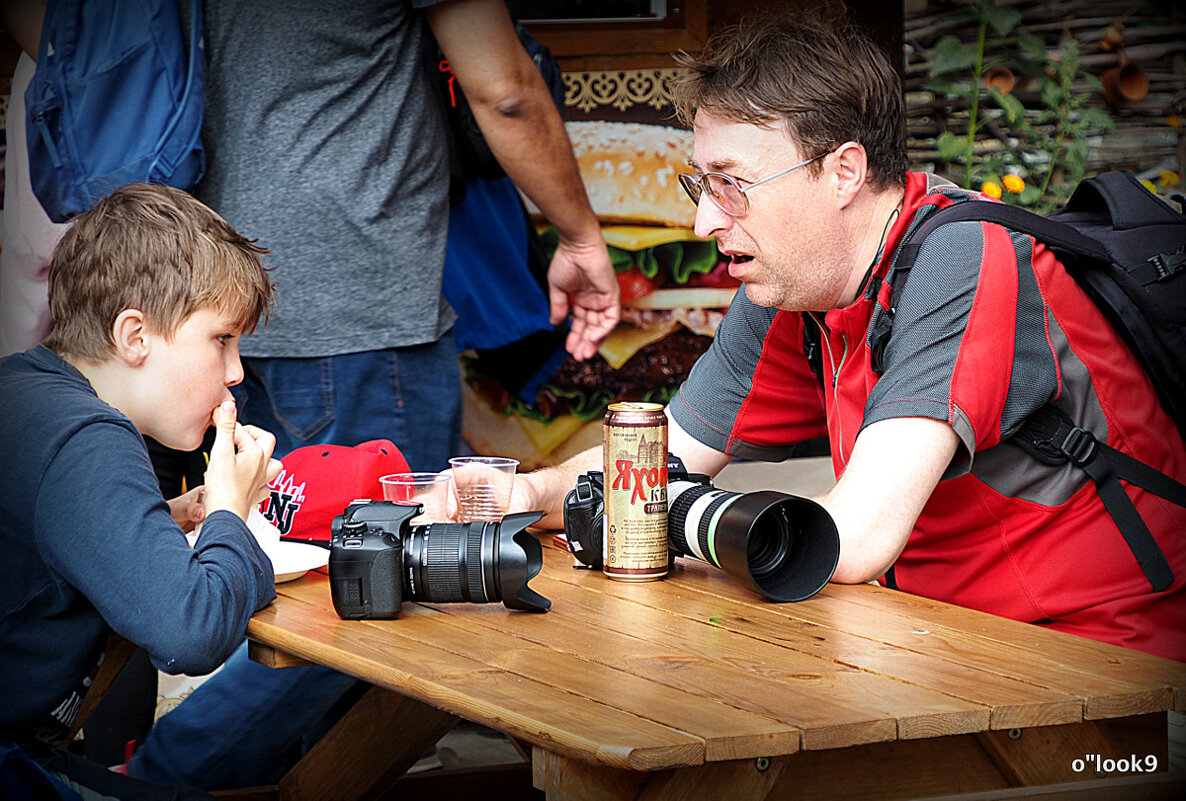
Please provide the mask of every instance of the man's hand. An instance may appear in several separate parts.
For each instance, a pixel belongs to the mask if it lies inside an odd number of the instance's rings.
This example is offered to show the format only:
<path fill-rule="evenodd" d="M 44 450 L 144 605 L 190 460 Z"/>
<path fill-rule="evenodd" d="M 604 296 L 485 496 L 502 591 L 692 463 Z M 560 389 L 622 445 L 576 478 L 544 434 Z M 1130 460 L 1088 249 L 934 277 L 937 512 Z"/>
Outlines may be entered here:
<path fill-rule="evenodd" d="M 572 319 L 565 349 L 576 359 L 585 360 L 596 354 L 599 345 L 614 329 L 620 318 L 619 287 L 604 241 L 599 237 L 591 245 L 579 245 L 568 243 L 562 238 L 553 257 L 548 273 L 551 319 L 553 325 L 563 322 L 571 309 Z"/>
<path fill-rule="evenodd" d="M 206 515 L 206 510 L 203 504 L 204 492 L 204 486 L 199 486 L 176 498 L 167 501 L 173 519 L 186 534 L 192 532 L 197 525 L 203 521 Z"/>
<path fill-rule="evenodd" d="M 268 482 L 278 474 L 282 466 L 280 462 L 270 458 L 276 443 L 273 435 L 253 426 L 244 426 L 237 423 L 235 403 L 227 400 L 212 413 L 216 433 L 206 474 L 204 506 L 207 514 L 222 509 L 230 510 L 245 521 L 251 508 L 266 497 Z"/>

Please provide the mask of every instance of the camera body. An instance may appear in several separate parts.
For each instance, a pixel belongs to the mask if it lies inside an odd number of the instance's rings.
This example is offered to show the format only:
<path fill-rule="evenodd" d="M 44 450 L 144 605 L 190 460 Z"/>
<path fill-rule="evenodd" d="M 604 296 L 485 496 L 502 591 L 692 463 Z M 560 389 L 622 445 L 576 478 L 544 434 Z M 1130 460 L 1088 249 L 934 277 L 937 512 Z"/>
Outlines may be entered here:
<path fill-rule="evenodd" d="M 402 505 L 389 502 L 356 501 L 348 506 L 343 514 L 334 518 L 331 531 L 331 551 L 329 565 L 331 596 L 335 611 L 344 619 L 390 619 L 396 617 L 402 603 L 404 553 L 402 529 L 422 508 L 418 505 Z"/>
<path fill-rule="evenodd" d="M 563 507 L 564 531 L 574 558 L 584 566 L 593 569 L 602 569 L 604 557 L 604 477 L 602 471 L 592 471 L 578 476 L 575 487 L 566 495 Z M 688 482 L 711 487 L 711 481 L 707 475 L 687 472 L 679 457 L 668 454 L 668 485 L 677 482 Z"/>
<path fill-rule="evenodd" d="M 604 537 L 604 492 L 603 472 L 592 471 L 578 476 L 575 487 L 566 495 L 563 507 L 563 523 L 570 550 L 576 560 L 586 567 L 601 569 L 603 561 Z"/>

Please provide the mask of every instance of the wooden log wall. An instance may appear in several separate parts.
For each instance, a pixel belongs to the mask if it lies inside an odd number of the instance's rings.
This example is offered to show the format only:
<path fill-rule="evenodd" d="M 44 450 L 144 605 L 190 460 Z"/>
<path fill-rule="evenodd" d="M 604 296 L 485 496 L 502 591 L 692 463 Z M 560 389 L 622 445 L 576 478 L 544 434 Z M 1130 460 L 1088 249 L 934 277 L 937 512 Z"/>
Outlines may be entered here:
<path fill-rule="evenodd" d="M 1117 52 L 1104 45 L 1105 32 L 1115 21 L 1123 24 L 1123 51 L 1130 62 L 1142 66 L 1148 78 L 1148 94 L 1139 101 L 1110 103 L 1084 80 L 1075 90 L 1091 93 L 1090 105 L 1105 109 L 1116 123 L 1117 131 L 1089 138 L 1088 171 L 1128 168 L 1142 177 L 1154 177 L 1164 168 L 1181 174 L 1186 164 L 1186 138 L 1182 127 L 1186 122 L 1186 3 L 1137 0 L 1110 2 L 1088 0 L 997 0 L 998 6 L 1012 5 L 1022 12 L 1021 26 L 1042 40 L 1052 52 L 1070 37 L 1078 42 L 1084 69 L 1099 77 L 1121 60 Z M 968 44 L 976 43 L 976 20 L 966 0 L 906 0 L 904 34 L 904 78 L 909 115 L 908 130 L 911 160 L 915 169 L 934 169 L 958 182 L 963 179 L 963 168 L 937 162 L 936 137 L 945 130 L 966 136 L 969 114 L 968 104 L 927 91 L 933 49 L 942 36 L 953 35 Z M 978 134 L 975 149 L 977 159 L 1002 148 L 999 128 L 989 125 Z M 1013 92 L 1031 112 L 1042 107 L 1037 87 L 1020 83 Z M 982 94 L 981 109 L 996 107 Z"/>

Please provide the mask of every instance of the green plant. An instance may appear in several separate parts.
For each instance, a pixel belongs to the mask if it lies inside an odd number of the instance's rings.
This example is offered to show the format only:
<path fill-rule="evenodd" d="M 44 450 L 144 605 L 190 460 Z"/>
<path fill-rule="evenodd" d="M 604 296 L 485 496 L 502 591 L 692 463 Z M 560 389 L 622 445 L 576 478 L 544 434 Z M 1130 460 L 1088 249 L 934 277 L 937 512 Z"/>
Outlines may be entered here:
<path fill-rule="evenodd" d="M 982 0 L 968 6 L 976 25 L 975 41 L 967 44 L 955 36 L 944 36 L 935 44 L 927 90 L 967 102 L 969 111 L 967 128 L 964 132 L 943 131 L 936 141 L 941 162 L 962 164 L 964 188 L 977 188 L 989 181 L 1000 187 L 1002 175 L 1015 174 L 1027 180 L 1023 191 L 1003 195 L 1009 203 L 1046 210 L 1060 204 L 1085 175 L 1089 135 L 1116 128 L 1106 111 L 1089 105 L 1092 94 L 1103 92 L 1099 79 L 1083 70 L 1077 41 L 1068 40 L 1052 53 L 1041 39 L 1020 27 L 1022 13 L 1016 6 L 998 6 L 991 0 Z M 1029 109 L 1016 94 L 984 87 L 984 74 L 994 66 L 1005 66 L 1039 89 Z M 975 146 L 978 134 L 985 130 L 1001 144 L 1000 148 L 977 159 Z M 993 101 L 991 109 L 982 99 Z"/>

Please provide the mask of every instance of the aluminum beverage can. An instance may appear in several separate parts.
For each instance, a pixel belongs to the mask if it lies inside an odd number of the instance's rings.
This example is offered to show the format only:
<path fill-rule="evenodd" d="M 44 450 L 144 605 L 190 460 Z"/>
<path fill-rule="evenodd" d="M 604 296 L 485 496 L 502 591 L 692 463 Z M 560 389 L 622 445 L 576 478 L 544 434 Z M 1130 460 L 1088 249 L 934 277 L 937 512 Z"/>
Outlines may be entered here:
<path fill-rule="evenodd" d="M 603 571 L 609 578 L 622 581 L 639 582 L 658 580 L 667 574 L 669 566 L 667 484 L 667 420 L 662 405 L 655 403 L 619 402 L 609 405 L 603 424 L 604 512 L 604 548 Z"/>

